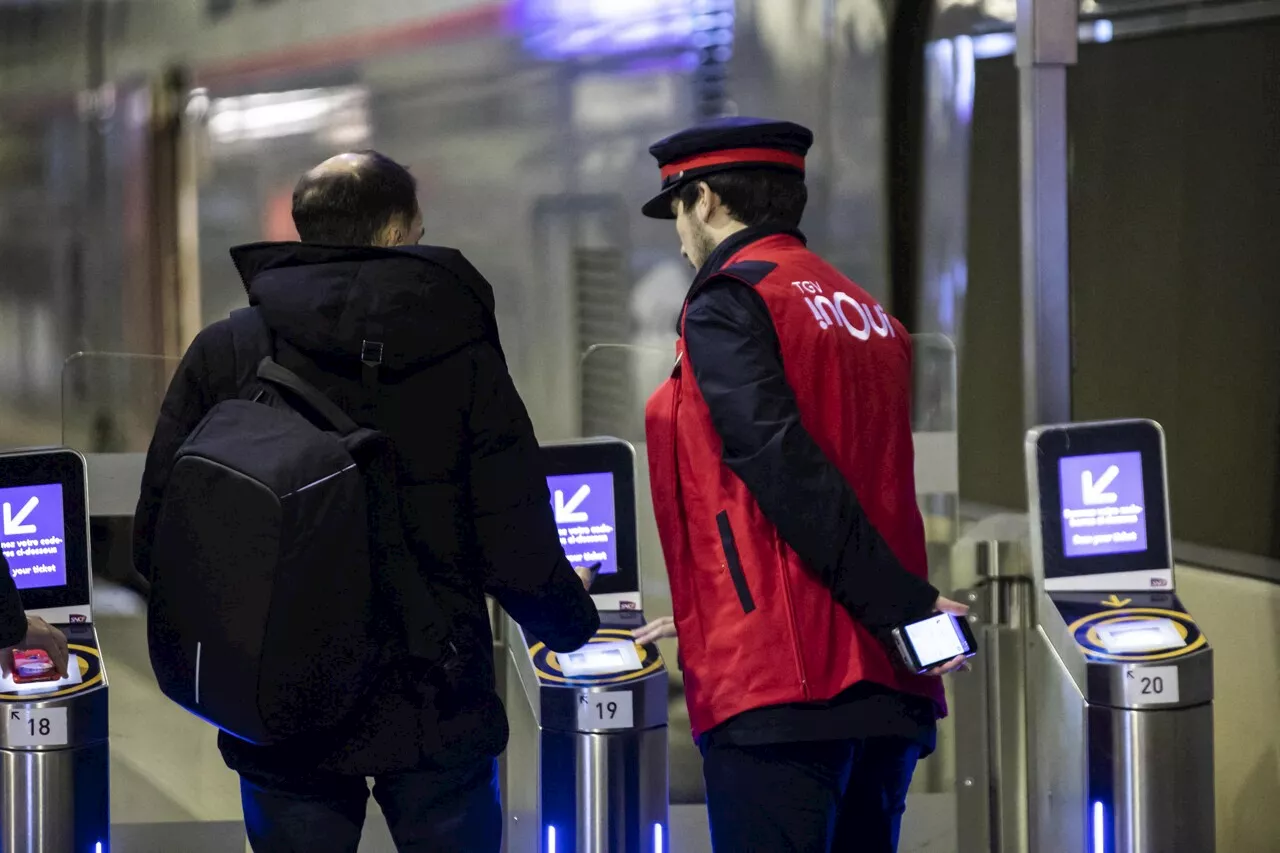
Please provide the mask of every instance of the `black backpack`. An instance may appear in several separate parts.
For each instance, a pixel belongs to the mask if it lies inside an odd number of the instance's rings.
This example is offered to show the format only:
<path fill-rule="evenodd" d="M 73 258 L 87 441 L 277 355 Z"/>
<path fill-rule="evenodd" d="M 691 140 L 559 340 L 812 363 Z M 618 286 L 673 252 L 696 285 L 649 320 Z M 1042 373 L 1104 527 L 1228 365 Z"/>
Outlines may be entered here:
<path fill-rule="evenodd" d="M 266 354 L 242 386 L 239 397 L 216 403 L 177 452 L 165 492 L 154 538 L 148 635 L 151 664 L 166 697 L 239 739 L 263 745 L 333 729 L 356 712 L 390 665 L 424 664 L 423 673 L 439 667 L 449 649 L 445 623 L 405 538 L 399 507 L 394 447 L 384 434 L 358 425 L 327 397 Z M 231 315 L 238 364 L 248 352 L 272 352 L 270 332 L 255 308 Z"/>

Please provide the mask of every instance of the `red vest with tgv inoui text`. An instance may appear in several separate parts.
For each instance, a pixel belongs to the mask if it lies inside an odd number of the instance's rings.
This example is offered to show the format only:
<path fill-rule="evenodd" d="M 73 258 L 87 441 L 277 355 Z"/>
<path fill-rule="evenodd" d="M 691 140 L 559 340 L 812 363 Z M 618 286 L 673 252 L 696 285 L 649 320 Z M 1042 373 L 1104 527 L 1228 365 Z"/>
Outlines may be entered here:
<path fill-rule="evenodd" d="M 722 462 L 722 447 L 685 351 L 682 320 L 676 368 L 647 404 L 646 425 L 653 502 L 670 580 L 692 728 L 695 738 L 744 711 L 777 704 L 829 700 L 857 682 L 867 681 L 931 699 L 946 712 L 940 680 L 913 676 L 892 663 L 886 648 L 859 624 L 781 538 L 742 481 Z M 773 234 L 748 245 L 727 261 L 719 274 L 733 276 L 732 266 L 752 260 L 777 265 L 753 286 L 764 301 L 777 332 L 786 377 L 797 398 L 802 424 L 851 486 L 870 521 L 902 566 L 922 579 L 927 576 L 925 534 L 915 494 L 911 416 L 911 343 L 907 332 L 872 297 L 808 249 L 792 234 Z M 741 579 L 752 594 L 755 609 L 746 614 L 726 559 L 726 530 L 736 548 Z"/>

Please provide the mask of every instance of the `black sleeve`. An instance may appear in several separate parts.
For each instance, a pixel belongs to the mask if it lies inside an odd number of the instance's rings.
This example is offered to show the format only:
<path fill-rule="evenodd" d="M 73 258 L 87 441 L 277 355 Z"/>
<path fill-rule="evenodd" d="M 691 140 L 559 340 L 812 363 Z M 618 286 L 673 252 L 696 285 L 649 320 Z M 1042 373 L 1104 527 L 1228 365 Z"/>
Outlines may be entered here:
<path fill-rule="evenodd" d="M 473 518 L 486 572 L 486 589 L 514 619 L 554 651 L 573 651 L 587 642 L 599 627 L 599 615 L 590 597 L 571 568 L 560 543 L 538 445 L 528 413 L 497 350 L 485 343 L 476 349 L 475 397 L 471 414 L 470 486 Z"/>
<path fill-rule="evenodd" d="M 189 348 L 174 375 L 165 396 L 147 456 L 140 488 L 140 495 L 134 518 L 133 551 L 135 569 L 145 577 L 151 579 L 151 549 L 164 493 L 177 452 L 214 403 L 206 355 L 213 326 L 200 334 Z"/>
<path fill-rule="evenodd" d="M 709 281 L 693 298 L 686 314 L 684 339 L 696 382 L 710 410 L 712 422 L 723 443 L 723 462 L 742 480 L 783 539 L 819 577 L 841 604 L 870 629 L 882 629 L 931 613 L 939 591 L 904 568 L 866 516 L 852 488 L 802 425 L 798 404 L 784 373 L 778 337 L 762 298 L 749 285 L 726 277 Z"/>
<path fill-rule="evenodd" d="M 10 572 L 9 565 L 1 553 L 0 556 L 0 593 L 0 648 L 7 648 L 18 644 L 25 638 L 27 630 L 27 623 L 24 609 L 15 583 Z"/>

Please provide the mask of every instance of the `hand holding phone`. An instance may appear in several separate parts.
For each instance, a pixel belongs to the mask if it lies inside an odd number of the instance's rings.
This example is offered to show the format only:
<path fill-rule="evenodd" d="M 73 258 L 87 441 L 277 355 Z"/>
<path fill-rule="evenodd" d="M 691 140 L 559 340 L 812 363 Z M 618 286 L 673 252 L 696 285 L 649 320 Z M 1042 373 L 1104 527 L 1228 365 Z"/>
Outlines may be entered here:
<path fill-rule="evenodd" d="M 903 663 L 914 673 L 922 675 L 939 676 L 965 667 L 967 658 L 977 653 L 977 644 L 967 619 L 968 607 L 940 596 L 935 606 L 937 612 L 927 617 L 907 623 L 894 629 L 891 634 Z"/>
<path fill-rule="evenodd" d="M 12 674 L 16 677 L 20 674 L 15 659 L 18 652 L 28 653 L 39 650 L 52 665 L 53 671 L 58 678 L 67 676 L 69 657 L 68 640 L 63 632 L 39 617 L 27 616 L 27 632 L 23 642 L 14 647 L 0 651 L 0 668 L 6 676 Z M 29 663 L 29 669 L 34 668 L 37 664 Z"/>

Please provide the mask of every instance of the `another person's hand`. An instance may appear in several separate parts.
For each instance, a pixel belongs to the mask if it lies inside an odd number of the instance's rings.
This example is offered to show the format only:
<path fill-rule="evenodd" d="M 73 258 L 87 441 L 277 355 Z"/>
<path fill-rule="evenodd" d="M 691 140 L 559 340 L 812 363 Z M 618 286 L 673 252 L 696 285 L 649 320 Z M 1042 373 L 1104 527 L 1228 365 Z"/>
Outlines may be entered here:
<path fill-rule="evenodd" d="M 588 567 L 574 567 L 573 570 L 583 585 L 584 588 L 589 592 L 599 571 L 601 564 L 597 563 Z"/>
<path fill-rule="evenodd" d="M 0 670 L 7 677 L 12 675 L 13 665 L 13 649 L 29 650 L 40 649 L 48 654 L 59 676 L 64 678 L 67 674 L 69 657 L 68 642 L 66 637 L 60 630 L 46 622 L 43 618 L 27 616 L 27 633 L 23 641 L 15 647 L 0 650 Z"/>
<path fill-rule="evenodd" d="M 922 674 L 929 676 L 940 676 L 954 672 L 968 669 L 967 658 L 961 655 L 929 670 Z M 966 618 L 969 612 L 969 607 L 964 604 L 939 596 L 935 604 L 935 610 L 938 612 L 951 614 L 961 618 Z"/>
<path fill-rule="evenodd" d="M 677 632 L 673 617 L 662 617 L 649 623 L 633 632 L 634 641 L 641 646 L 665 638 L 677 638 Z"/>

